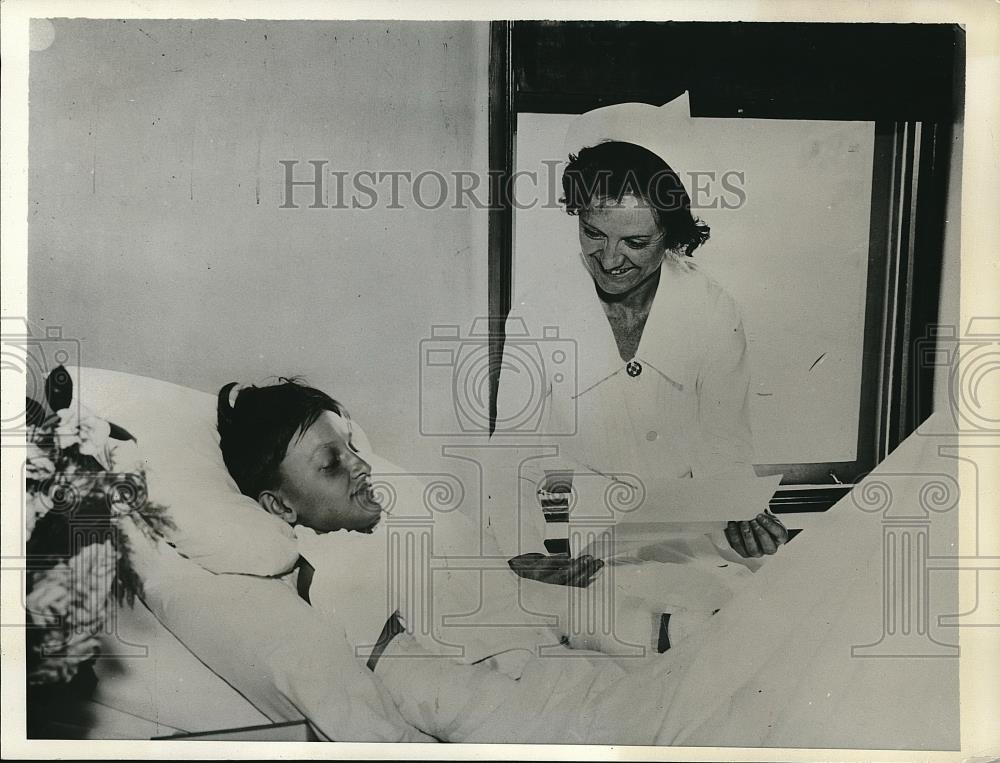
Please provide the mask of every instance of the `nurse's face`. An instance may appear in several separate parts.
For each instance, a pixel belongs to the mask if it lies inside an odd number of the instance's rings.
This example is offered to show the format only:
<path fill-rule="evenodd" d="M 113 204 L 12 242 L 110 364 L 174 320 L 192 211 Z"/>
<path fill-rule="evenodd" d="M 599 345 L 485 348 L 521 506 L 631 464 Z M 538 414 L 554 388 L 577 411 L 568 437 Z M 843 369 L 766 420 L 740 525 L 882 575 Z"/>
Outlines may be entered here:
<path fill-rule="evenodd" d="M 596 202 L 580 213 L 578 219 L 583 261 L 599 289 L 611 295 L 623 295 L 635 288 L 657 271 L 663 263 L 665 252 L 663 237 L 652 210 L 644 200 L 629 195 L 623 197 L 620 203 L 614 201 Z"/>

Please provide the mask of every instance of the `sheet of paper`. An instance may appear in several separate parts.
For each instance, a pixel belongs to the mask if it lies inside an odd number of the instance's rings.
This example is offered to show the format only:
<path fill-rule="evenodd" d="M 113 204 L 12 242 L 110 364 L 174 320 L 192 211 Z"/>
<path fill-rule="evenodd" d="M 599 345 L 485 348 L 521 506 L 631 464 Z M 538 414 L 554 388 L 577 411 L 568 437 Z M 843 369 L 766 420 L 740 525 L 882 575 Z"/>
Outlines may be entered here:
<path fill-rule="evenodd" d="M 637 509 L 622 516 L 621 521 L 629 523 L 654 522 L 726 522 L 739 519 L 749 519 L 765 509 L 777 489 L 781 479 L 780 475 L 765 477 L 749 477 L 657 480 L 644 478 L 645 499 Z"/>
<path fill-rule="evenodd" d="M 601 478 L 574 481 L 573 490 L 576 494 L 570 514 L 570 522 L 607 519 L 614 523 L 711 522 L 725 522 L 738 519 L 749 519 L 766 509 L 780 482 L 780 475 L 764 477 L 661 479 L 644 477 L 641 484 L 634 484 L 628 479 Z"/>
<path fill-rule="evenodd" d="M 749 477 L 710 479 L 652 480 L 643 482 L 644 498 L 637 506 L 626 511 L 594 506 L 595 495 L 579 495 L 569 516 L 572 553 L 587 553 L 602 559 L 624 556 L 641 556 L 643 548 L 722 530 L 730 520 L 750 519 L 765 509 L 777 489 L 781 476 Z M 601 523 L 601 515 L 609 521 Z"/>

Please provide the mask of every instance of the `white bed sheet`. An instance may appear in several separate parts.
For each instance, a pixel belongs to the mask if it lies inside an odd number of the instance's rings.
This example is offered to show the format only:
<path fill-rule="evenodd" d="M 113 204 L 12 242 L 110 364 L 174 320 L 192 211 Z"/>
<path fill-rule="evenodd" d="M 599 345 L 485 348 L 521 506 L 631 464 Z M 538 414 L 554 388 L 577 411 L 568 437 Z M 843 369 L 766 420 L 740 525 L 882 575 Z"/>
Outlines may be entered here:
<path fill-rule="evenodd" d="M 956 548 L 957 509 L 948 509 L 956 461 L 938 452 L 940 438 L 918 435 L 909 439 L 850 494 L 769 561 L 700 634 L 661 656 L 631 662 L 603 659 L 536 659 L 518 683 L 477 666 L 448 666 L 437 660 L 407 656 L 405 639 L 393 648 L 402 659 L 385 667 L 384 680 L 409 722 L 454 741 L 533 742 L 893 749 L 957 749 L 959 742 L 957 631 L 938 622 L 936 615 L 957 612 L 957 580 L 953 572 L 924 577 L 917 556 L 910 559 L 918 573 L 909 584 L 926 583 L 926 633 L 917 633 L 920 612 L 886 609 L 883 546 L 883 530 L 927 523 L 930 555 L 944 555 Z M 855 648 L 872 644 L 880 647 L 864 655 Z M 900 642 L 907 621 L 910 638 Z"/>

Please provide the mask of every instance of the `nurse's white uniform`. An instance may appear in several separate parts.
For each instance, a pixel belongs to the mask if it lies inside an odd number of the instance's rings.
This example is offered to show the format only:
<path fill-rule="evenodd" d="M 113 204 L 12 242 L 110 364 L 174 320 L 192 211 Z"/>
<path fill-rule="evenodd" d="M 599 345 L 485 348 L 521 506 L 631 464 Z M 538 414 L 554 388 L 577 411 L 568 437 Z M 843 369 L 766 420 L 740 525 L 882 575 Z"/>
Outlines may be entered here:
<path fill-rule="evenodd" d="M 559 447 L 559 458 L 579 476 L 588 474 L 651 475 L 660 479 L 715 476 L 753 476 L 753 445 L 748 412 L 749 376 L 746 341 L 740 313 L 731 297 L 691 261 L 669 258 L 663 263 L 659 284 L 634 358 L 622 359 L 589 272 L 567 252 L 566 267 L 516 301 L 507 322 L 508 335 L 499 383 L 496 442 L 508 438 Z M 499 546 L 504 549 L 512 531 L 504 507 L 493 502 L 489 519 Z M 537 346 L 541 362 L 527 368 L 524 361 L 526 345 Z M 528 422 L 524 412 L 537 403 L 538 413 Z M 520 428 L 521 436 L 510 437 L 512 427 Z M 748 517 L 764 507 L 748 507 Z M 567 360 L 558 352 L 576 355 Z M 526 329 L 531 339 L 520 337 Z"/>

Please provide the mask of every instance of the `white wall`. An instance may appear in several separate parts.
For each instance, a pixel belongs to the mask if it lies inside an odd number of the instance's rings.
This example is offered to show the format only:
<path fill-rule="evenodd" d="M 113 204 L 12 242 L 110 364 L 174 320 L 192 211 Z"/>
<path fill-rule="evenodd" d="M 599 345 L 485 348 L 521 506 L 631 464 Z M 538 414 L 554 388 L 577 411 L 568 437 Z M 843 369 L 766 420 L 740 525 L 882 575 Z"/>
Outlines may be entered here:
<path fill-rule="evenodd" d="M 56 20 L 54 44 L 31 55 L 29 317 L 38 325 L 63 327 L 64 335 L 81 339 L 82 364 L 153 376 L 212 392 L 229 380 L 260 381 L 277 374 L 302 374 L 346 403 L 391 459 L 411 464 L 417 431 L 419 342 L 436 322 L 464 324 L 486 311 L 486 211 L 414 208 L 392 210 L 308 209 L 309 191 L 298 191 L 302 209 L 279 209 L 284 193 L 282 160 L 327 160 L 334 170 L 470 170 L 486 174 L 487 34 L 485 23 Z"/>

